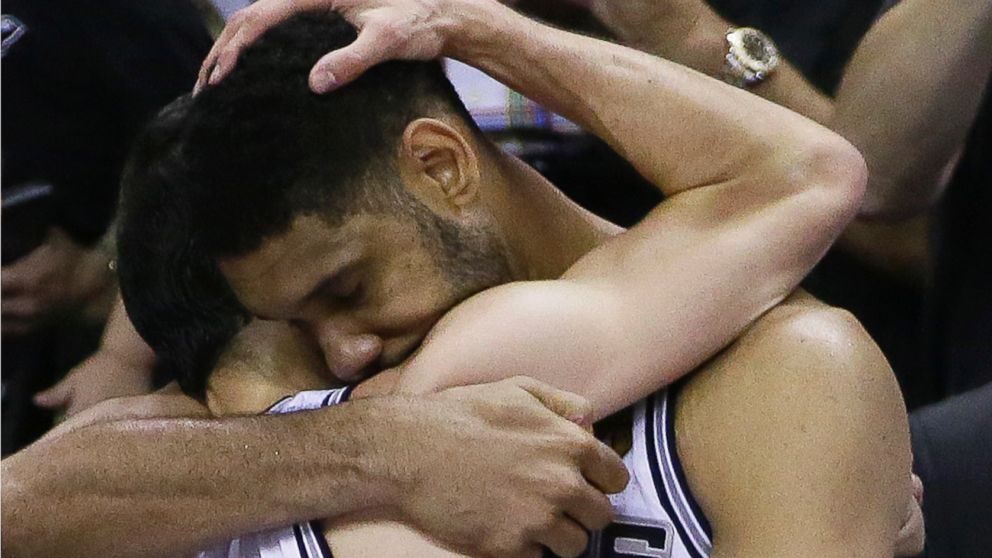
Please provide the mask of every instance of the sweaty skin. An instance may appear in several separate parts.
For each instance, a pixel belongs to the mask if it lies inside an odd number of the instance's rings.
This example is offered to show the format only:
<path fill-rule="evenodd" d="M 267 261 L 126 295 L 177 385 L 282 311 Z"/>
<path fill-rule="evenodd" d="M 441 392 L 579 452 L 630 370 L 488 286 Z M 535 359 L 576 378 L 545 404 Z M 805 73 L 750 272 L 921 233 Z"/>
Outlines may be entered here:
<path fill-rule="evenodd" d="M 677 444 L 692 489 L 714 529 L 714 557 L 892 556 L 896 536 L 907 517 L 910 455 L 906 417 L 899 390 L 884 357 L 852 316 L 824 305 L 800 292 L 765 315 L 733 344 L 701 368 L 687 382 L 676 409 Z M 327 387 L 330 378 L 316 353 L 297 332 L 278 324 L 256 322 L 239 340 L 211 379 L 208 399 L 213 413 L 260 412 L 278 399 L 301 390 Z M 327 541 L 338 556 L 452 556 L 403 524 L 350 519 L 325 521 Z M 511 328 L 517 335 L 512 351 L 494 350 L 485 337 L 475 337 L 469 349 L 495 364 L 471 375 L 470 381 L 495 380 L 512 371 L 514 358 L 538 358 L 550 349 L 530 342 L 533 331 Z M 427 366 L 389 371 L 357 387 L 354 397 L 382 395 Z M 603 374 L 593 366 L 583 368 L 543 367 L 532 375 L 559 387 L 575 385 L 572 376 Z M 497 328 L 515 317 L 492 307 L 484 313 L 459 313 L 459 320 L 475 320 Z M 435 332 L 420 355 L 447 350 L 464 339 Z M 552 350 L 560 354 L 579 349 L 574 342 L 563 341 Z M 264 370 L 256 365 L 258 355 L 268 354 Z"/>

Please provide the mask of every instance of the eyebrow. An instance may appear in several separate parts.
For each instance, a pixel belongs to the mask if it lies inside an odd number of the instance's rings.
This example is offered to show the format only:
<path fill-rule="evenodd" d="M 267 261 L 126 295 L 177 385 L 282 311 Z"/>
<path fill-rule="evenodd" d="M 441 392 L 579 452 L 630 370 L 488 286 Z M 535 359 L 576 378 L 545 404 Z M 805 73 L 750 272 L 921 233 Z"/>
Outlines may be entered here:
<path fill-rule="evenodd" d="M 294 303 L 294 306 L 298 308 L 314 299 L 335 280 L 341 275 L 346 265 L 342 265 L 339 269 L 324 277 L 304 296 L 299 301 Z M 257 313 L 253 313 L 254 317 L 260 320 L 267 321 L 285 321 L 281 319 Z"/>

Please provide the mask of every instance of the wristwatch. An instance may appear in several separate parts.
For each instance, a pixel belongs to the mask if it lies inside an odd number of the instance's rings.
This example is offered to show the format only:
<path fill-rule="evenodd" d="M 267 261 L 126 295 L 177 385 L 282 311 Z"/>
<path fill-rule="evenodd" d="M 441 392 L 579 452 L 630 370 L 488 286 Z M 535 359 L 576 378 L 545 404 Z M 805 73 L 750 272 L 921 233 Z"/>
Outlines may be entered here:
<path fill-rule="evenodd" d="M 780 61 L 779 52 L 772 39 L 757 29 L 745 27 L 729 28 L 726 34 L 726 38 L 728 46 L 722 78 L 726 82 L 741 88 L 753 86 L 763 81 L 775 71 Z"/>

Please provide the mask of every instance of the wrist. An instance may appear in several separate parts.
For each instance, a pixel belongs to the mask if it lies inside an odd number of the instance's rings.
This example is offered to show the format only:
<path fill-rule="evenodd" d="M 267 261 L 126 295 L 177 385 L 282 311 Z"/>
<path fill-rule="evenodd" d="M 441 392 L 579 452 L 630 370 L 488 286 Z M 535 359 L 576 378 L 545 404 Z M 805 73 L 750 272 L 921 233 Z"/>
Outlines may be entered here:
<path fill-rule="evenodd" d="M 623 31 L 620 35 L 624 42 L 633 48 L 658 55 L 711 76 L 716 76 L 722 70 L 726 48 L 725 34 L 730 24 L 711 11 L 705 12 L 669 14 L 656 17 L 637 26 L 636 30 Z"/>
<path fill-rule="evenodd" d="M 323 492 L 322 500 L 333 500 L 335 494 L 344 497 L 333 505 L 352 504 L 329 515 L 322 509 L 321 516 L 357 513 L 385 520 L 394 520 L 400 517 L 403 497 L 411 483 L 411 452 L 403 451 L 404 446 L 411 440 L 408 430 L 404 425 L 410 410 L 403 397 L 383 396 L 343 404 L 350 410 L 347 414 L 329 410 L 325 415 L 333 424 L 316 420 L 319 440 L 327 440 L 321 446 L 332 450 L 322 452 L 322 469 L 331 476 L 328 483 L 331 491 Z"/>
<path fill-rule="evenodd" d="M 478 66 L 480 61 L 487 59 L 494 53 L 498 53 L 500 40 L 505 39 L 520 21 L 526 22 L 530 21 L 503 4 L 490 0 L 467 0 L 448 4 L 442 11 L 453 16 L 446 18 L 442 27 L 446 41 L 441 55 L 459 60 L 468 64 Z"/>

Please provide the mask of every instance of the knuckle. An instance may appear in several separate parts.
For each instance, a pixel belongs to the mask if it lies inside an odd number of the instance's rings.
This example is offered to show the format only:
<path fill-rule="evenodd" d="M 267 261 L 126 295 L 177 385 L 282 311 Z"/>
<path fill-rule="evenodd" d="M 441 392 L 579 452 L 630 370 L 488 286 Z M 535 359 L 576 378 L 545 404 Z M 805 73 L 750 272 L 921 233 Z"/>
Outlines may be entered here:
<path fill-rule="evenodd" d="M 385 19 L 376 23 L 375 28 L 379 39 L 388 44 L 398 44 L 404 42 L 407 36 L 406 29 L 398 22 L 391 19 Z"/>

